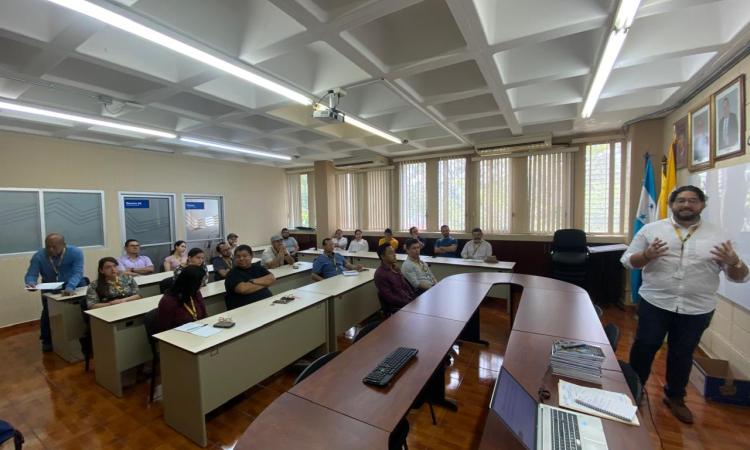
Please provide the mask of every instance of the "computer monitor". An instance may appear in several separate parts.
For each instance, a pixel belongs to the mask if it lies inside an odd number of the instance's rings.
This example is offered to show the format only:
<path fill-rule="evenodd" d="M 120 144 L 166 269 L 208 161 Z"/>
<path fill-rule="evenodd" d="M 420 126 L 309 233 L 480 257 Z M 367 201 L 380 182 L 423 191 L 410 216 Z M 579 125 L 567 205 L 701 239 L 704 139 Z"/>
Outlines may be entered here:
<path fill-rule="evenodd" d="M 538 403 L 506 369 L 502 367 L 492 405 L 492 409 L 499 417 L 506 426 L 526 448 L 530 450 L 536 448 L 536 436 Z"/>

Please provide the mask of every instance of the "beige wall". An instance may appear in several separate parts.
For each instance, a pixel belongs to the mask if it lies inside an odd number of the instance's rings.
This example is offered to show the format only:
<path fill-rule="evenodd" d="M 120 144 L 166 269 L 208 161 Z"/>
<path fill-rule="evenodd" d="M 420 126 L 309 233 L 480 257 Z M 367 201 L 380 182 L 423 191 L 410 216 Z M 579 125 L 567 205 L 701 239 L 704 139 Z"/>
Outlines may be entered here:
<path fill-rule="evenodd" d="M 178 239 L 184 238 L 183 213 L 181 197 L 184 193 L 224 195 L 225 231 L 238 233 L 242 243 L 264 243 L 286 223 L 285 174 L 281 169 L 231 162 L 223 162 L 200 158 L 133 150 L 109 146 L 11 133 L 0 132 L 0 187 L 82 189 L 101 190 L 105 192 L 105 219 L 106 247 L 85 249 L 85 274 L 94 277 L 97 260 L 103 256 L 120 254 L 122 245 L 118 209 L 118 191 L 176 193 L 176 234 Z M 30 255 L 0 256 L 0 327 L 36 319 L 40 310 L 39 295 L 23 291 L 23 278 Z"/>
<path fill-rule="evenodd" d="M 710 327 L 704 334 L 700 346 L 711 356 L 723 359 L 729 360 L 732 366 L 746 377 L 750 378 L 750 312 L 720 296 L 719 304 Z M 665 118 L 663 125 L 663 147 L 665 153 L 672 140 L 673 134 L 673 123 L 678 120 L 707 99 L 719 89 L 742 73 L 746 75 L 745 98 L 745 118 L 750 114 L 750 102 L 748 102 L 748 76 L 750 76 L 750 57 L 746 57 L 725 74 L 686 104 Z M 746 155 L 739 157 L 717 162 L 715 167 L 721 168 L 750 162 L 750 152 L 746 148 Z M 689 174 L 688 169 L 680 169 L 677 174 L 678 184 L 683 184 L 687 181 Z M 746 143 L 748 135 L 747 123 L 744 138 Z"/>

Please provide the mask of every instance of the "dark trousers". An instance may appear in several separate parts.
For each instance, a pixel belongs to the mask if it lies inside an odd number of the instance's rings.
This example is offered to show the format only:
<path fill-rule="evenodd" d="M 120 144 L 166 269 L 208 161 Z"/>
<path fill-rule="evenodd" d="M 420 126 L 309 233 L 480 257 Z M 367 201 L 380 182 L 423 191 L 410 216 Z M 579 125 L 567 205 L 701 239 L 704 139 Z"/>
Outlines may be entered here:
<path fill-rule="evenodd" d="M 51 345 L 52 341 L 50 323 L 48 305 L 48 300 L 43 294 L 41 298 L 42 304 L 42 311 L 40 319 L 40 339 L 43 345 Z"/>
<path fill-rule="evenodd" d="M 640 301 L 638 309 L 638 323 L 635 340 L 630 350 L 630 364 L 637 374 L 645 387 L 655 355 L 662 345 L 664 338 L 668 336 L 667 368 L 665 394 L 671 398 L 683 398 L 686 394 L 686 388 L 693 362 L 693 353 L 699 342 L 702 334 L 709 325 L 714 312 L 696 315 L 681 314 L 665 310 L 652 305 L 646 301 Z"/>

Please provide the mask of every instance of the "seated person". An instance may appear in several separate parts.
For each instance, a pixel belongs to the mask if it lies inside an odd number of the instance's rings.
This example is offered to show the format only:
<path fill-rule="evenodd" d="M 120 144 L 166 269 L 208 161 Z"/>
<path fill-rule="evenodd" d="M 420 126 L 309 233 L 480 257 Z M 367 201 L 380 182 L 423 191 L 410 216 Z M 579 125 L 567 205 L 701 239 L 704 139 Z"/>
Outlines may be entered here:
<path fill-rule="evenodd" d="M 335 232 L 333 237 L 331 238 L 334 246 L 334 250 L 338 250 L 345 251 L 347 247 L 348 239 L 343 236 L 343 232 L 341 229 L 337 229 Z"/>
<path fill-rule="evenodd" d="M 125 253 L 118 258 L 118 270 L 132 276 L 145 275 L 154 273 L 154 267 L 152 262 L 148 256 L 140 255 L 140 245 L 138 241 L 134 239 L 127 239 L 124 246 Z"/>
<path fill-rule="evenodd" d="M 172 253 L 164 259 L 163 264 L 165 272 L 173 271 L 179 266 L 187 263 L 187 246 L 186 242 L 182 240 L 177 240 L 173 246 Z"/>
<path fill-rule="evenodd" d="M 104 257 L 99 260 L 98 265 L 98 274 L 97 279 L 91 282 L 87 288 L 86 299 L 88 309 L 98 308 L 140 299 L 141 297 L 138 293 L 139 288 L 133 277 L 125 273 L 118 273 L 118 261 L 112 257 Z"/>
<path fill-rule="evenodd" d="M 483 234 L 481 228 L 474 228 L 472 231 L 472 235 L 473 239 L 465 244 L 461 252 L 461 257 L 465 259 L 472 259 L 483 260 L 492 254 L 492 249 L 491 244 L 483 239 Z"/>
<path fill-rule="evenodd" d="M 369 245 L 367 240 L 363 239 L 361 230 L 355 230 L 354 239 L 350 242 L 348 250 L 350 252 L 365 252 L 369 251 Z"/>
<path fill-rule="evenodd" d="M 238 246 L 235 252 L 235 265 L 229 272 L 225 280 L 225 287 L 226 291 L 225 298 L 227 310 L 235 309 L 272 296 L 272 292 L 267 288 L 275 282 L 276 277 L 258 263 L 252 264 L 253 255 L 252 248 L 248 245 L 243 244 Z"/>
<path fill-rule="evenodd" d="M 416 298 L 416 294 L 412 287 L 402 274 L 398 266 L 395 252 L 392 246 L 387 243 L 379 246 L 377 252 L 381 262 L 374 275 L 374 280 L 378 293 L 380 299 L 393 308 L 401 308 Z"/>
<path fill-rule="evenodd" d="M 434 255 L 437 257 L 449 257 L 453 258 L 458 257 L 458 240 L 450 236 L 450 228 L 446 225 L 442 225 L 440 230 L 443 237 L 436 240 L 434 247 Z"/>
<path fill-rule="evenodd" d="M 424 240 L 423 239 L 419 237 L 419 231 L 417 227 L 413 226 L 409 230 L 410 239 L 413 239 L 417 241 L 420 245 L 420 250 L 425 248 L 426 244 Z M 404 245 L 404 249 L 406 252 L 406 245 Z"/>
<path fill-rule="evenodd" d="M 394 238 L 393 237 L 392 231 L 390 228 L 386 228 L 384 232 L 384 237 L 382 238 L 378 241 L 378 245 L 379 247 L 385 243 L 389 244 L 393 247 L 394 251 L 398 248 L 398 241 Z"/>
<path fill-rule="evenodd" d="M 292 257 L 296 257 L 297 252 L 300 250 L 297 240 L 294 237 L 290 236 L 289 230 L 286 228 L 282 228 L 281 235 L 283 239 L 283 243 L 288 252 Z"/>
<path fill-rule="evenodd" d="M 414 289 L 418 295 L 422 293 L 433 286 L 437 283 L 437 279 L 432 273 L 428 265 L 420 259 L 420 243 L 416 240 L 410 238 L 406 240 L 405 246 L 407 251 L 407 258 L 402 264 L 402 271 L 403 275 Z"/>
<path fill-rule="evenodd" d="M 199 248 L 192 248 L 188 253 L 186 263 L 179 266 L 174 270 L 174 278 L 178 277 L 182 270 L 189 266 L 196 266 L 201 267 L 204 271 L 204 276 L 201 283 L 201 286 L 206 286 L 208 279 L 208 271 L 207 267 L 205 263 L 205 254 L 203 250 Z"/>
<path fill-rule="evenodd" d="M 323 254 L 317 256 L 313 262 L 312 273 L 312 278 L 315 282 L 342 274 L 346 270 L 363 270 L 362 265 L 353 265 L 347 262 L 344 256 L 334 252 L 334 246 L 331 238 L 325 238 L 322 243 L 323 249 Z"/>
<path fill-rule="evenodd" d="M 283 243 L 283 238 L 279 235 L 275 235 L 271 237 L 271 247 L 266 248 L 261 255 L 261 265 L 267 269 L 279 267 L 286 264 L 290 265 L 295 263 L 294 258 L 288 253 L 286 248 Z"/>
<path fill-rule="evenodd" d="M 233 254 L 239 244 L 239 238 L 237 234 L 233 233 L 229 233 L 227 236 L 226 240 L 230 247 L 230 251 L 231 250 Z"/>
<path fill-rule="evenodd" d="M 216 247 L 216 251 L 218 255 L 211 259 L 214 271 L 214 280 L 219 281 L 225 279 L 227 274 L 233 267 L 234 263 L 231 250 L 228 244 L 222 241 Z"/>
<path fill-rule="evenodd" d="M 163 331 L 169 330 L 187 323 L 206 318 L 207 314 L 200 287 L 201 282 L 205 275 L 204 269 L 199 266 L 190 265 L 184 268 L 176 278 L 173 284 L 162 297 L 158 305 L 157 324 L 158 330 Z"/>

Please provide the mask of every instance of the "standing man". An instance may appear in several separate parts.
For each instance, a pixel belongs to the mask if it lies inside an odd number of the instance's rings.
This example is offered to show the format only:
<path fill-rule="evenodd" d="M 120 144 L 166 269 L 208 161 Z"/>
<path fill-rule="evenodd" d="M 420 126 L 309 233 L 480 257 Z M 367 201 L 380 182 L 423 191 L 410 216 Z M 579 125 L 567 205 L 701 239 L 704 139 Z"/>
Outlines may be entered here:
<path fill-rule="evenodd" d="M 450 236 L 450 228 L 446 225 L 442 225 L 440 230 L 443 237 L 435 241 L 434 252 L 435 256 L 444 257 L 449 257 L 454 258 L 459 256 L 457 251 L 458 247 L 458 240 Z"/>
<path fill-rule="evenodd" d="M 334 252 L 334 246 L 331 238 L 325 238 L 322 242 L 324 253 L 314 258 L 311 279 L 316 282 L 342 274 L 346 270 L 352 270 L 363 271 L 362 265 L 353 265 L 347 262 L 345 258 L 340 254 Z"/>
<path fill-rule="evenodd" d="M 25 287 L 33 291 L 41 274 L 42 282 L 64 282 L 63 289 L 63 295 L 72 295 L 83 280 L 84 255 L 78 247 L 66 245 L 64 238 L 61 234 L 53 233 L 45 237 L 45 248 L 38 250 L 32 257 L 25 278 Z M 47 298 L 42 294 L 42 311 L 40 321 L 42 348 L 44 352 L 52 352 L 52 343 Z"/>
<path fill-rule="evenodd" d="M 492 248 L 489 242 L 483 240 L 483 233 L 481 229 L 477 227 L 472 230 L 472 235 L 473 239 L 465 244 L 461 253 L 461 257 L 465 259 L 474 259 L 483 260 L 492 255 Z"/>
<path fill-rule="evenodd" d="M 289 230 L 286 228 L 282 228 L 281 233 L 282 239 L 283 237 L 283 242 L 284 246 L 289 254 L 296 259 L 296 255 L 300 248 L 297 241 L 294 237 L 290 236 Z"/>
<path fill-rule="evenodd" d="M 264 250 L 261 256 L 261 264 L 265 269 L 277 268 L 286 264 L 291 265 L 295 263 L 294 258 L 288 253 L 286 248 L 283 243 L 283 238 L 279 235 L 275 235 L 271 237 L 271 246 Z"/>
<path fill-rule="evenodd" d="M 146 275 L 154 272 L 154 267 L 152 262 L 148 256 L 140 255 L 140 245 L 138 241 L 134 239 L 127 239 L 124 246 L 125 254 L 117 258 L 118 263 L 117 270 L 131 276 Z"/>
<path fill-rule="evenodd" d="M 415 239 L 410 238 L 406 240 L 405 246 L 407 253 L 407 259 L 402 263 L 402 268 L 403 275 L 418 295 L 426 291 L 437 283 L 437 279 L 432 273 L 428 265 L 420 259 L 421 243 Z"/>
<path fill-rule="evenodd" d="M 676 418 L 685 423 L 693 423 L 693 415 L 685 404 L 686 387 L 693 361 L 692 355 L 704 331 L 709 325 L 717 303 L 716 292 L 719 285 L 719 274 L 722 270 L 730 281 L 743 282 L 750 280 L 748 268 L 736 253 L 722 230 L 713 224 L 701 221 L 700 215 L 706 204 L 705 193 L 695 186 L 681 186 L 669 195 L 669 205 L 674 217 L 646 224 L 638 233 L 620 260 L 629 269 L 643 269 L 643 283 L 638 292 L 643 299 L 638 308 L 638 323 L 635 340 L 630 352 L 630 363 L 645 387 L 655 354 L 661 347 L 666 335 L 668 339 L 667 368 L 664 402 Z"/>
<path fill-rule="evenodd" d="M 717 132 L 719 137 L 719 149 L 729 148 L 737 144 L 739 135 L 738 130 L 739 125 L 737 115 L 731 112 L 729 100 L 729 96 L 725 96 L 721 101 L 721 116 L 719 120 L 718 128 Z"/>

